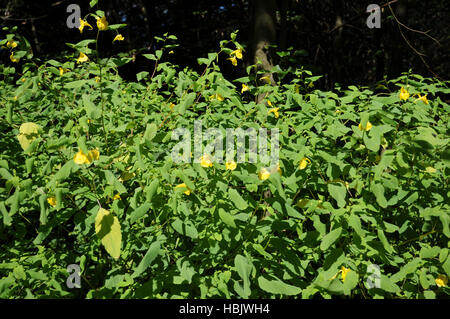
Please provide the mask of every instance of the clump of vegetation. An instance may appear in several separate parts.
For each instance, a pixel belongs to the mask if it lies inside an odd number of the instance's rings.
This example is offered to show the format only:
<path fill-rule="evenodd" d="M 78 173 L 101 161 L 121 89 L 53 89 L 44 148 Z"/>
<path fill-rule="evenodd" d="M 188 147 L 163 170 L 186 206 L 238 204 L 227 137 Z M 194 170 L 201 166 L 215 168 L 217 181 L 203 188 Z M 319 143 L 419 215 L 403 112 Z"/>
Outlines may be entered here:
<path fill-rule="evenodd" d="M 33 58 L 27 41 L 12 30 L 0 44 L 10 50 L 11 64 L 0 66 L 0 128 L 2 145 L 0 156 L 0 258 L 0 298 L 84 297 L 88 298 L 263 298 L 296 296 L 302 298 L 341 296 L 348 298 L 425 298 L 448 297 L 450 217 L 449 192 L 449 105 L 441 99 L 449 92 L 448 83 L 408 73 L 379 85 L 375 92 L 366 87 L 337 88 L 333 91 L 320 91 L 313 87 L 319 77 L 306 70 L 273 68 L 272 73 L 276 85 L 255 65 L 247 68 L 247 75 L 231 82 L 224 78 L 218 65 L 220 58 L 236 67 L 245 53 L 234 32 L 229 40 L 221 41 L 219 51 L 197 60 L 205 68 L 202 74 L 165 62 L 165 57 L 177 48 L 176 37 L 168 34 L 155 38 L 162 48 L 144 56 L 155 63 L 154 71 L 140 71 L 135 82 L 125 82 L 118 76 L 118 67 L 132 60 L 123 53 L 107 59 L 97 56 L 99 36 L 122 42 L 121 25 L 108 24 L 101 11 L 84 19 L 83 28 L 91 26 L 87 19 L 97 18 L 96 38 L 70 45 L 74 55 L 57 60 L 40 61 Z M 193 130 L 194 120 L 202 120 L 204 127 L 233 128 L 278 128 L 280 132 L 280 159 L 277 170 L 268 170 L 260 163 L 215 163 L 205 159 L 200 163 L 174 163 L 170 151 L 178 141 L 172 140 L 173 130 L 181 127 Z M 78 264 L 81 269 L 81 289 L 69 289 L 66 285 L 69 264 Z"/>

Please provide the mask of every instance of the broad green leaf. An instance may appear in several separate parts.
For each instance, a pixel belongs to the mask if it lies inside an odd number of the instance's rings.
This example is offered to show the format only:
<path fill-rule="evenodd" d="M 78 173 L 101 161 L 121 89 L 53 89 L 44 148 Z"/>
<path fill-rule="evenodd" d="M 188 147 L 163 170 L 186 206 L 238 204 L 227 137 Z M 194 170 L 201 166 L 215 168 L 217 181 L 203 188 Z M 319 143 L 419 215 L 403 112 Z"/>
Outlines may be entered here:
<path fill-rule="evenodd" d="M 137 267 L 132 275 L 132 279 L 140 276 L 151 264 L 155 259 L 159 253 L 160 249 L 160 243 L 161 242 L 157 241 L 151 244 L 147 252 Z"/>
<path fill-rule="evenodd" d="M 261 275 L 258 279 L 258 281 L 259 287 L 263 290 L 272 294 L 279 294 L 289 296 L 298 295 L 301 291 L 302 290 L 298 287 L 293 286 L 285 283 L 280 280 L 269 280 L 267 279 L 262 276 Z"/>
<path fill-rule="evenodd" d="M 233 216 L 225 211 L 224 209 L 220 208 L 219 209 L 219 213 L 218 211 L 219 216 L 224 223 L 229 226 L 233 228 L 236 228 L 236 225 Z"/>
<path fill-rule="evenodd" d="M 32 122 L 28 122 L 21 124 L 17 137 L 21 146 L 24 151 L 28 151 L 27 150 L 30 145 L 39 135 L 38 133 L 39 129 L 39 125 L 36 124 Z"/>
<path fill-rule="evenodd" d="M 320 245 L 320 249 L 324 251 L 326 250 L 333 244 L 338 240 L 341 235 L 342 231 L 342 228 L 340 227 L 331 231 L 331 232 L 324 236 Z"/>
<path fill-rule="evenodd" d="M 245 210 L 248 206 L 247 202 L 245 201 L 237 191 L 237 190 L 233 188 L 229 188 L 228 190 L 228 194 L 229 194 L 231 200 L 234 204 L 239 210 Z"/>
<path fill-rule="evenodd" d="M 337 185 L 329 183 L 331 184 L 328 184 L 328 190 L 331 196 L 337 201 L 338 207 L 344 207 L 346 203 L 346 196 L 347 192 L 346 187 L 339 183 Z"/>
<path fill-rule="evenodd" d="M 119 259 L 121 252 L 121 244 L 122 238 L 121 227 L 118 218 L 108 211 L 102 208 L 99 208 L 97 215 L 95 219 L 95 231 L 97 235 L 107 252 L 115 259 Z"/>

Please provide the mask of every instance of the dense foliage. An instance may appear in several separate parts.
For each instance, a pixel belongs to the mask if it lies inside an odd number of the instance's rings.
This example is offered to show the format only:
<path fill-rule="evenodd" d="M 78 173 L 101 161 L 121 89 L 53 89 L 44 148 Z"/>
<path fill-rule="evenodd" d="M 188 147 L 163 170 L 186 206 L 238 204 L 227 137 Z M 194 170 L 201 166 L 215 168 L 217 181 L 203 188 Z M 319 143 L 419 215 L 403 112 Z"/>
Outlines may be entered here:
<path fill-rule="evenodd" d="M 327 91 L 316 90 L 313 83 L 319 79 L 306 70 L 273 68 L 279 84 L 258 86 L 256 80 L 262 77 L 253 66 L 247 67 L 247 75 L 229 83 L 223 76 L 217 62 L 240 63 L 241 46 L 236 40 L 236 34 L 220 42 L 219 51 L 197 60 L 204 70 L 202 74 L 168 63 L 165 59 L 176 47 L 176 37 L 168 35 L 156 38 L 162 49 L 144 56 L 155 63 L 155 70 L 139 72 L 137 82 L 124 82 L 118 74 L 118 67 L 132 60 L 121 54 L 108 58 L 97 57 L 97 40 L 91 38 L 72 45 L 73 54 L 57 60 L 42 61 L 32 58 L 27 41 L 12 30 L 0 44 L 12 52 L 11 63 L 0 66 L 0 126 L 1 142 L 0 165 L 0 298 L 86 297 L 91 298 L 274 298 L 291 296 L 306 298 L 341 296 L 355 298 L 425 298 L 448 297 L 447 277 L 450 273 L 449 136 L 449 105 L 442 100 L 449 92 L 448 83 L 407 73 L 396 79 L 380 83 L 375 89 L 353 86 Z M 231 128 L 280 128 L 280 168 L 263 177 L 261 163 L 238 163 L 235 168 L 223 164 L 173 163 L 170 151 L 178 141 L 171 139 L 175 128 L 193 128 L 194 120 L 202 120 L 204 127 Z M 81 289 L 66 288 L 69 264 L 81 265 Z M 121 25 L 109 25 L 107 32 L 97 30 L 97 36 L 113 40 Z M 368 269 L 379 267 L 380 277 L 376 280 Z M 268 95 L 259 103 L 255 103 L 255 96 Z"/>

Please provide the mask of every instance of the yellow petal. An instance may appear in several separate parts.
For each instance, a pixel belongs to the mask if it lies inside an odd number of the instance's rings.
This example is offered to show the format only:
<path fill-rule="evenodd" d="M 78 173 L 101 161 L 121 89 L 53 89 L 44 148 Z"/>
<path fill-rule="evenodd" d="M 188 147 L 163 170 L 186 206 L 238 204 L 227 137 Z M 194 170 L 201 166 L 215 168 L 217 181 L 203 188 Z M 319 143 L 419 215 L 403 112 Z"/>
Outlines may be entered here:
<path fill-rule="evenodd" d="M 237 166 L 237 163 L 234 161 L 229 161 L 228 163 L 227 161 L 225 165 L 227 170 L 235 170 Z"/>
<path fill-rule="evenodd" d="M 80 52 L 80 54 L 77 60 L 77 63 L 80 63 L 85 62 L 89 60 L 88 56 L 82 52 Z"/>
<path fill-rule="evenodd" d="M 343 266 L 341 268 L 342 277 L 342 281 L 345 281 L 347 274 L 352 270 Z"/>
<path fill-rule="evenodd" d="M 106 16 L 104 16 L 100 18 L 97 18 L 97 26 L 100 31 L 104 31 L 108 29 L 108 23 L 106 19 Z"/>
<path fill-rule="evenodd" d="M 201 166 L 206 168 L 208 167 L 212 167 L 213 165 L 213 164 L 211 160 L 209 155 L 203 155 L 200 160 L 201 160 L 200 166 L 201 164 Z"/>
<path fill-rule="evenodd" d="M 249 88 L 246 84 L 242 84 L 241 94 L 242 93 L 243 93 L 249 90 Z"/>
<path fill-rule="evenodd" d="M 312 162 L 306 157 L 304 157 L 300 162 L 299 166 L 300 170 L 302 170 L 306 168 L 309 162 L 310 163 Z"/>
<path fill-rule="evenodd" d="M 235 57 L 232 57 L 227 59 L 228 60 L 230 60 L 233 66 L 237 66 L 237 59 Z"/>
<path fill-rule="evenodd" d="M 258 178 L 263 181 L 269 178 L 270 177 L 270 173 L 267 168 L 261 168 L 260 172 L 258 174 Z"/>
<path fill-rule="evenodd" d="M 438 287 L 442 287 L 447 286 L 448 282 L 448 277 L 445 275 L 438 275 L 438 276 L 435 280 L 435 282 Z"/>
<path fill-rule="evenodd" d="M 49 197 L 48 199 L 47 197 L 47 201 L 51 206 L 55 207 L 56 205 L 56 198 L 54 197 Z"/>
<path fill-rule="evenodd" d="M 371 123 L 369 121 L 367 122 L 365 127 L 362 126 L 362 123 L 359 124 L 358 127 L 361 131 L 368 131 L 373 127 Z"/>
<path fill-rule="evenodd" d="M 408 99 L 410 95 L 408 91 L 402 87 L 401 86 L 400 95 L 399 93 L 400 100 L 406 100 Z"/>
<path fill-rule="evenodd" d="M 187 184 L 183 183 L 182 184 L 178 184 L 178 185 L 174 187 L 176 188 L 185 188 L 187 189 L 183 192 L 187 195 L 190 195 L 191 191 L 190 190 L 186 185 Z"/>
<path fill-rule="evenodd" d="M 113 42 L 118 41 L 123 41 L 124 39 L 124 38 L 121 34 L 117 34 L 114 39 Z"/>
<path fill-rule="evenodd" d="M 73 159 L 76 164 L 81 165 L 87 163 L 89 163 L 87 155 L 85 155 L 81 150 L 75 154 L 74 159 Z"/>
<path fill-rule="evenodd" d="M 14 54 L 15 53 L 11 52 L 10 59 L 13 63 L 18 63 L 20 60 L 20 58 L 16 58 L 15 59 Z"/>

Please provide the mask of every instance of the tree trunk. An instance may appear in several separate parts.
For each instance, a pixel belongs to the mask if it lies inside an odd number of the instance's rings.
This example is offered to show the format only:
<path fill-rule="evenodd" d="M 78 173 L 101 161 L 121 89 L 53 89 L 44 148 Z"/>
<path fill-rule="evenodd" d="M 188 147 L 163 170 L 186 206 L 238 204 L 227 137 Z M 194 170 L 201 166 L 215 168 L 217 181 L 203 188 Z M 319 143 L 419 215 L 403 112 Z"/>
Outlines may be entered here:
<path fill-rule="evenodd" d="M 269 72 L 273 66 L 271 60 L 268 46 L 276 42 L 276 22 L 275 18 L 276 8 L 276 0 L 253 0 L 252 4 L 253 10 L 253 18 L 252 16 L 253 34 L 251 44 L 253 61 L 257 66 L 258 70 L 262 70 L 267 71 L 265 76 L 269 76 L 272 84 L 275 84 L 272 74 Z M 257 97 L 257 103 L 259 103 L 264 97 Z"/>

